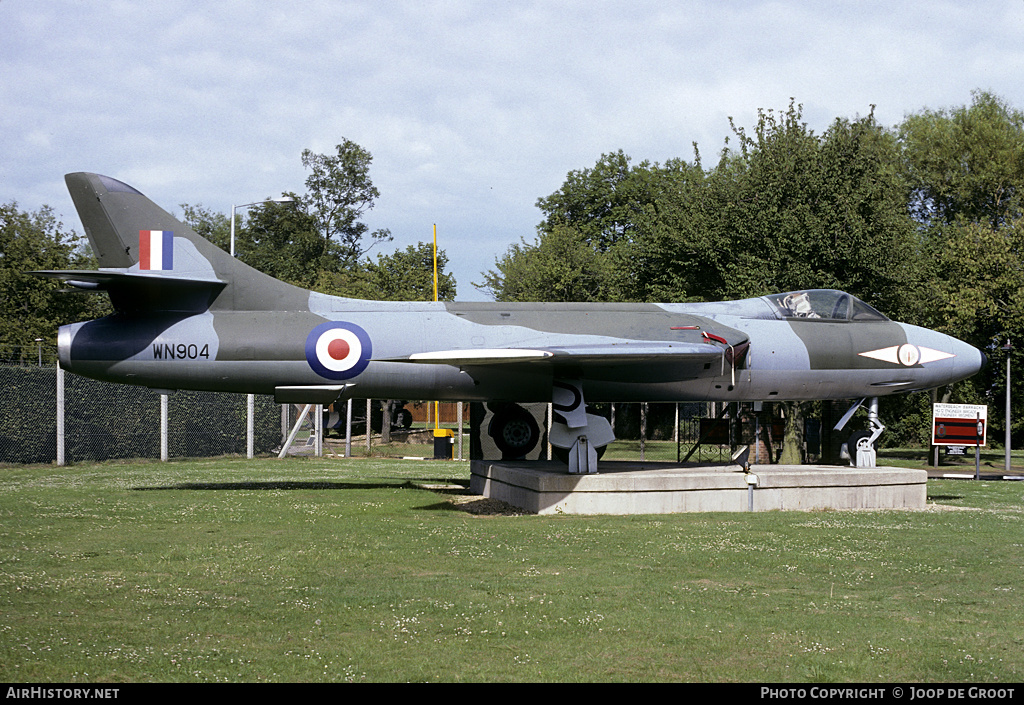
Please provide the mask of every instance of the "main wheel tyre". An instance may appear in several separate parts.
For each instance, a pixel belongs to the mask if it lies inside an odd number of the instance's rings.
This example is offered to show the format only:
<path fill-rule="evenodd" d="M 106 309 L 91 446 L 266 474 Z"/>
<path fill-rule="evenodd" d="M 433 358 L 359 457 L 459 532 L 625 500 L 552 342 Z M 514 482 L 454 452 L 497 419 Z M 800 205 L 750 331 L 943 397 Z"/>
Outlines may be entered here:
<path fill-rule="evenodd" d="M 869 431 L 855 431 L 849 438 L 846 444 L 847 452 L 852 466 L 857 464 L 857 459 L 858 447 L 861 441 L 865 440 L 870 438 L 872 434 Z"/>
<path fill-rule="evenodd" d="M 526 409 L 513 404 L 496 411 L 488 427 L 488 432 L 503 455 L 503 459 L 521 459 L 535 447 L 540 437 L 540 429 L 535 419 Z"/>
<path fill-rule="evenodd" d="M 847 442 L 848 448 L 848 452 L 855 457 L 859 445 L 862 440 L 869 439 L 872 434 L 867 431 L 857 431 L 851 435 Z"/>
<path fill-rule="evenodd" d="M 412 413 L 407 409 L 403 408 L 398 410 L 397 410 L 393 424 L 397 427 L 405 429 L 411 428 L 413 421 Z"/>

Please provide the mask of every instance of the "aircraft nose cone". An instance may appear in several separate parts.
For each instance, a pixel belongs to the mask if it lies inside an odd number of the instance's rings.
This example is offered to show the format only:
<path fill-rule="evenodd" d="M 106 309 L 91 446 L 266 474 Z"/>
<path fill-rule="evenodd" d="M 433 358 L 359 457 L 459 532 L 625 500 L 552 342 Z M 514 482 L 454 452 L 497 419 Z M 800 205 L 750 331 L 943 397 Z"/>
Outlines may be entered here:
<path fill-rule="evenodd" d="M 987 365 L 988 359 L 986 355 L 980 350 L 968 344 L 956 339 L 951 338 L 952 344 L 952 351 L 955 355 L 955 362 L 954 366 L 959 379 L 966 379 L 978 373 Z"/>
<path fill-rule="evenodd" d="M 908 340 L 920 355 L 921 381 L 928 386 L 940 386 L 953 383 L 974 376 L 986 365 L 987 357 L 982 351 L 965 342 L 940 332 L 903 324 Z"/>

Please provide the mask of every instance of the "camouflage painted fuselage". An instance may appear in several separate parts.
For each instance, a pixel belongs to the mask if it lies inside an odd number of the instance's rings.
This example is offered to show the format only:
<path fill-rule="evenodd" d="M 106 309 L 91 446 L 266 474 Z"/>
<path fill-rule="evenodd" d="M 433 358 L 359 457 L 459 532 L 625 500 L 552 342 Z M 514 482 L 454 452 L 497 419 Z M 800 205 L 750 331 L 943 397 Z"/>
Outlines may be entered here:
<path fill-rule="evenodd" d="M 937 332 L 891 321 L 855 298 L 836 291 L 799 292 L 739 301 L 694 304 L 456 303 L 363 301 L 326 296 L 279 282 L 233 259 L 124 183 L 92 174 L 70 174 L 66 180 L 102 268 L 94 272 L 46 272 L 75 286 L 108 291 L 117 312 L 108 318 L 62 327 L 59 336 L 60 361 L 65 370 L 90 377 L 163 389 L 194 389 L 278 395 L 282 401 L 322 401 L 349 397 L 455 400 L 551 401 L 554 381 L 577 380 L 587 401 L 794 400 L 860 398 L 931 388 L 970 376 L 979 370 L 985 358 L 976 348 Z M 161 243 L 166 248 L 161 260 L 147 251 Z"/>

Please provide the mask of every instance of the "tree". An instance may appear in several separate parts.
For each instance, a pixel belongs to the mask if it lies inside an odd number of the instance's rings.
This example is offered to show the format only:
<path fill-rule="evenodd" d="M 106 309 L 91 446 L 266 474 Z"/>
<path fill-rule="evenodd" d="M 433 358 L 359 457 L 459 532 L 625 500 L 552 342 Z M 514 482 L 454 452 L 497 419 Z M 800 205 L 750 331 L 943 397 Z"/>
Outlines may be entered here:
<path fill-rule="evenodd" d="M 379 193 L 368 174 L 372 157 L 368 151 L 347 139 L 337 146 L 337 154 L 332 156 L 313 153 L 309 148 L 302 152 L 302 163 L 311 172 L 306 181 L 307 194 L 284 193 L 293 200 L 287 204 L 267 202 L 236 216 L 235 253 L 240 260 L 274 277 L 301 287 L 327 291 L 340 295 L 373 297 L 376 291 L 367 281 L 366 263 L 359 260 L 377 244 L 392 240 L 390 232 L 385 229 L 372 231 L 360 218 L 372 208 Z M 231 218 L 198 206 L 183 205 L 185 222 L 198 233 L 223 249 L 229 249 Z"/>
<path fill-rule="evenodd" d="M 536 202 L 544 215 L 535 242 L 513 245 L 496 263 L 496 269 L 485 272 L 482 287 L 500 300 L 619 301 L 676 300 L 684 270 L 694 283 L 703 279 L 693 274 L 700 265 L 689 254 L 713 252 L 705 243 L 694 206 L 703 176 L 698 160 L 693 166 L 680 159 L 669 160 L 664 166 L 643 162 L 633 167 L 630 157 L 620 151 L 602 155 L 593 168 L 570 172 L 560 190 Z M 682 267 L 667 266 L 681 258 L 687 261 Z"/>
<path fill-rule="evenodd" d="M 370 232 L 368 226 L 359 219 L 372 208 L 379 193 L 368 174 L 372 156 L 367 150 L 345 138 L 336 148 L 338 153 L 333 156 L 317 154 L 308 149 L 302 152 L 302 165 L 311 171 L 305 182 L 308 192 L 301 202 L 307 213 L 314 218 L 323 241 L 324 255 L 328 252 L 329 243 L 333 240 L 339 247 L 337 254 L 347 266 L 353 264 L 377 244 L 392 240 L 389 230 L 381 229 Z"/>
<path fill-rule="evenodd" d="M 741 298 L 800 288 L 837 288 L 847 290 L 898 316 L 911 312 L 909 291 L 921 290 L 924 271 L 914 227 L 906 212 L 907 186 L 899 168 L 900 151 L 894 135 L 879 126 L 872 115 L 854 120 L 837 119 L 823 135 L 815 135 L 803 121 L 800 107 L 792 103 L 785 112 L 761 111 L 753 134 L 733 125 L 739 149 L 724 149 L 717 167 L 704 172 L 698 151 L 694 163 L 672 158 L 662 165 L 643 162 L 634 166 L 622 151 L 603 155 L 593 168 L 570 172 L 561 189 L 536 203 L 544 214 L 535 243 L 514 245 L 485 276 L 484 286 L 500 299 L 685 301 Z"/>
<path fill-rule="evenodd" d="M 218 247 L 226 251 L 230 251 L 230 237 L 231 225 L 229 216 L 212 211 L 200 205 L 191 205 L 183 203 L 181 207 L 183 211 L 182 221 L 200 235 Z"/>
<path fill-rule="evenodd" d="M 846 290 L 897 316 L 906 305 L 907 291 L 919 287 L 923 272 L 914 228 L 906 213 L 906 186 L 898 171 L 899 152 L 894 137 L 878 125 L 872 114 L 852 121 L 838 118 L 822 136 L 815 135 L 802 121 L 801 109 L 792 103 L 785 113 L 762 111 L 753 137 L 734 127 L 741 149 L 740 154 L 726 153 L 707 181 L 719 215 L 707 215 L 727 249 L 718 278 L 726 285 L 721 298 L 751 296 L 803 288 L 834 288 Z"/>
<path fill-rule="evenodd" d="M 654 197 L 651 189 L 652 173 L 651 164 L 644 162 L 635 167 L 630 166 L 630 158 L 620 150 L 614 153 L 602 155 L 593 168 L 570 172 L 561 188 L 550 196 L 537 200 L 537 206 L 546 216 L 538 229 L 543 233 L 550 232 L 555 226 L 569 226 L 577 229 L 583 240 L 597 252 L 604 253 L 621 240 L 630 238 L 642 222 L 644 210 Z"/>
<path fill-rule="evenodd" d="M 721 259 L 727 251 L 722 231 L 712 226 L 717 214 L 709 206 L 709 185 L 698 154 L 693 164 L 681 159 L 670 159 L 662 166 L 654 165 L 651 173 L 652 197 L 644 210 L 644 225 L 637 229 L 636 237 L 620 245 L 613 254 L 612 271 L 618 273 L 617 290 L 635 301 L 700 301 L 718 298 L 724 287 L 720 279 Z M 634 272 L 630 277 L 624 272 Z"/>
<path fill-rule="evenodd" d="M 326 273 L 335 273 L 343 270 L 347 262 L 341 246 L 332 240 L 324 240 L 319 232 L 317 218 L 301 206 L 302 199 L 294 194 L 286 194 L 295 199 L 295 206 L 270 202 L 251 209 L 244 227 L 236 227 L 236 256 L 245 263 L 271 276 L 304 288 L 311 288 Z"/>
<path fill-rule="evenodd" d="M 420 242 L 416 246 L 410 245 L 404 250 L 398 250 L 392 255 L 377 254 L 377 262 L 367 262 L 364 266 L 376 297 L 385 300 L 434 301 L 434 248 L 430 243 Z M 453 275 L 445 271 L 449 259 L 443 249 L 437 249 L 437 293 L 439 301 L 453 301 L 456 294 L 456 282 Z"/>
<path fill-rule="evenodd" d="M 336 272 L 341 270 L 342 262 L 339 245 L 330 241 L 325 244 L 318 231 L 316 219 L 301 208 L 292 207 L 300 201 L 298 196 L 288 193 L 294 200 L 289 204 L 267 201 L 248 210 L 248 220 L 243 220 L 243 214 L 236 214 L 235 254 L 238 259 L 278 279 L 306 288 L 312 288 L 323 272 Z M 230 249 L 231 225 L 229 216 L 211 211 L 201 206 L 182 204 L 184 213 L 182 220 L 197 233 L 225 251 Z"/>
<path fill-rule="evenodd" d="M 351 268 L 333 273 L 324 272 L 315 287 L 317 291 L 334 295 L 363 299 L 402 301 L 434 301 L 433 280 L 434 254 L 432 244 L 421 242 L 414 246 L 410 245 L 404 250 L 397 250 L 391 255 L 378 254 L 376 262 L 366 258 Z M 453 301 L 456 294 L 456 283 L 452 274 L 444 271 L 449 259 L 443 249 L 437 249 L 438 286 L 438 301 Z"/>
<path fill-rule="evenodd" d="M 266 202 L 249 210 L 247 219 L 237 216 L 235 253 L 240 260 L 271 276 L 304 288 L 339 296 L 369 299 L 402 300 L 433 300 L 433 247 L 422 242 L 390 255 L 378 254 L 375 262 L 365 255 L 377 244 L 392 240 L 390 231 L 383 229 L 370 232 L 368 226 L 359 220 L 379 195 L 369 176 L 371 154 L 353 142 L 345 140 L 337 148 L 337 156 L 317 155 L 307 149 L 302 152 L 302 163 L 312 171 L 305 183 L 309 191 L 304 195 L 284 193 L 293 200 L 288 204 Z M 183 205 L 184 221 L 198 233 L 224 249 L 229 249 L 230 218 L 199 206 Z M 454 300 L 457 283 L 450 273 L 444 271 L 448 260 L 443 250 L 437 250 L 440 300 Z"/>
<path fill-rule="evenodd" d="M 762 110 L 751 134 L 733 124 L 736 149 L 723 149 L 717 166 L 705 172 L 698 151 L 693 163 L 674 158 L 661 165 L 644 162 L 634 166 L 622 151 L 603 155 L 593 168 L 570 172 L 561 189 L 537 202 L 544 215 L 535 243 L 513 246 L 484 280 L 498 300 L 715 300 L 750 297 L 803 288 L 845 289 L 898 317 L 919 315 L 914 305 L 926 288 L 926 274 L 915 227 L 907 212 L 908 185 L 899 166 L 900 150 L 895 135 L 877 124 L 872 113 L 856 120 L 836 119 L 825 133 L 817 136 L 803 121 L 801 107 L 792 102 L 785 111 Z M 801 406 L 791 403 L 784 409 L 791 435 L 800 425 Z"/>
<path fill-rule="evenodd" d="M 85 319 L 99 317 L 111 311 L 106 298 L 83 292 L 63 292 L 59 282 L 34 276 L 27 273 L 35 270 L 95 268 L 95 262 L 84 250 L 81 237 L 64 229 L 48 206 L 33 213 L 21 211 L 14 201 L 0 206 L 0 344 L 7 348 L 5 354 L 33 358 L 36 354 L 36 339 L 41 339 L 51 346 L 55 344 L 58 326 Z"/>
<path fill-rule="evenodd" d="M 741 147 L 738 153 L 728 151 L 708 179 L 720 217 L 708 216 L 729 244 L 719 279 L 728 285 L 720 298 L 754 296 L 779 291 L 809 288 L 833 288 L 848 291 L 899 319 L 921 318 L 919 303 L 927 287 L 927 271 L 915 228 L 906 210 L 908 188 L 899 168 L 900 152 L 894 134 L 878 125 L 872 113 L 856 120 L 836 119 L 823 135 L 815 135 L 802 120 L 801 109 L 792 102 L 786 112 L 761 111 L 753 137 L 733 126 Z M 803 405 L 789 402 L 783 406 L 787 420 L 786 447 L 791 449 L 780 461 L 799 462 L 792 452 L 800 445 L 791 442 L 802 423 Z"/>
<path fill-rule="evenodd" d="M 930 289 L 925 309 L 929 314 L 924 324 L 955 336 L 987 352 L 992 357 L 1006 358 L 995 349 L 1008 339 L 1020 340 L 1024 332 L 1024 279 L 1024 114 L 988 92 L 973 92 L 971 105 L 941 110 L 925 110 L 907 117 L 898 130 L 903 155 L 902 168 L 910 187 L 909 210 L 917 225 L 920 239 L 931 268 Z M 987 402 L 1003 409 L 1005 386 L 1001 365 L 990 365 L 978 375 L 957 385 L 959 395 L 977 403 Z M 1024 383 L 1013 380 L 1014 419 L 1024 417 Z M 999 416 L 991 418 L 995 437 L 1001 437 Z M 1017 442 L 1024 426 L 1017 422 Z"/>
<path fill-rule="evenodd" d="M 1024 113 L 1011 107 L 991 93 L 975 91 L 971 105 L 943 110 L 925 110 L 907 117 L 899 128 L 905 171 L 912 188 L 910 208 L 916 220 L 924 226 L 953 223 L 959 218 L 969 222 L 984 222 L 993 227 L 998 227 L 1022 216 L 1024 185 Z"/>
<path fill-rule="evenodd" d="M 538 237 L 534 244 L 513 245 L 503 256 L 497 259 L 495 268 L 484 274 L 483 283 L 474 286 L 488 291 L 498 301 L 593 301 L 608 300 L 607 285 L 610 278 L 607 269 L 607 257 L 594 249 L 585 235 L 572 225 L 553 224 L 548 231 Z"/>

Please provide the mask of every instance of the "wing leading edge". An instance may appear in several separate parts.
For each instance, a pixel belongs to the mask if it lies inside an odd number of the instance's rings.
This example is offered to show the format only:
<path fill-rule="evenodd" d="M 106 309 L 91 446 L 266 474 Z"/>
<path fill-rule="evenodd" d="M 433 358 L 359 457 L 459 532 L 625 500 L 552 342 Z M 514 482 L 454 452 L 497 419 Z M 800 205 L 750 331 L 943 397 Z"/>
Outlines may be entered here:
<path fill-rule="evenodd" d="M 624 342 L 607 344 L 564 346 L 553 346 L 542 348 L 484 348 L 424 352 L 396 358 L 388 358 L 387 361 L 426 364 L 437 364 L 464 367 L 476 366 L 568 363 L 584 365 L 615 366 L 625 366 L 673 362 L 696 364 L 706 364 L 721 360 L 728 349 L 709 344 L 697 343 L 676 343 Z"/>

